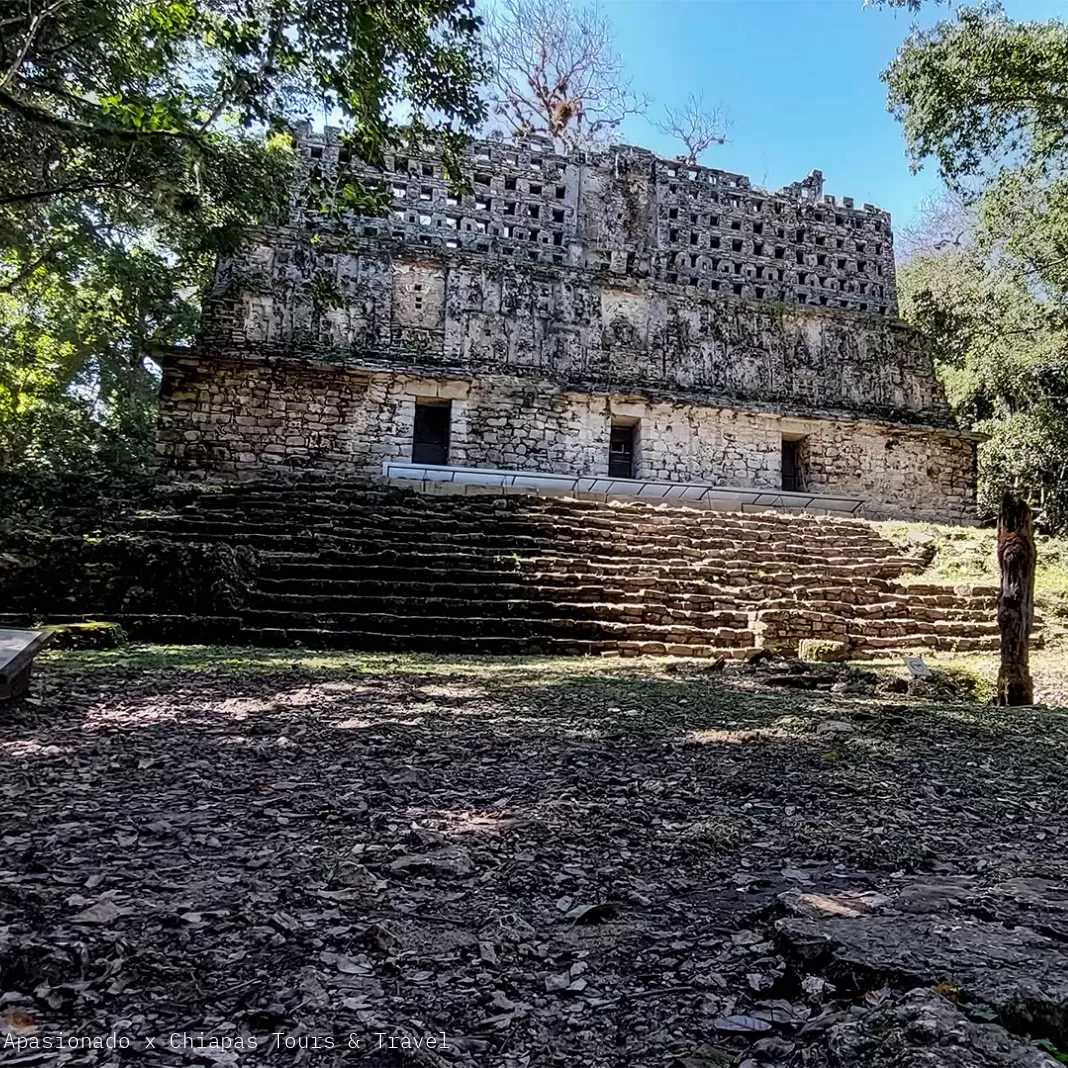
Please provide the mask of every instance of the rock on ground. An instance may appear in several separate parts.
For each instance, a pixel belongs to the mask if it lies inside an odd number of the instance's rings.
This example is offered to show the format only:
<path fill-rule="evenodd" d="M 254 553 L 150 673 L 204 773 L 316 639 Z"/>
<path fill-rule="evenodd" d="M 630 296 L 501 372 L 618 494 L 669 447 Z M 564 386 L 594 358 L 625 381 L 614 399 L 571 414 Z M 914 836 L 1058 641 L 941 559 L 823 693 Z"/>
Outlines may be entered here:
<path fill-rule="evenodd" d="M 856 1020 L 835 1026 L 828 1037 L 832 1064 L 839 1068 L 1053 1068 L 1058 1063 L 1053 1057 L 1018 1039 L 998 1025 L 975 1023 L 941 995 L 929 990 L 917 989 L 891 1004 L 882 1006 Z"/>

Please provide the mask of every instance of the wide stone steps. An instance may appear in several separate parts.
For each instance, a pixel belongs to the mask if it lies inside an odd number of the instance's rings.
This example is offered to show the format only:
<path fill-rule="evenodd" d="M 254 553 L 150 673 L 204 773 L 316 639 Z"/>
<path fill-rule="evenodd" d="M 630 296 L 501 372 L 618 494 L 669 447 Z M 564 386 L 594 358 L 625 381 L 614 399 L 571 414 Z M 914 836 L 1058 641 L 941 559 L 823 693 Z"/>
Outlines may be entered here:
<path fill-rule="evenodd" d="M 612 589 L 590 584 L 568 589 L 566 600 L 560 597 L 561 589 L 549 587 L 532 589 L 521 584 L 459 587 L 448 583 L 424 586 L 416 592 L 391 591 L 391 584 L 380 584 L 375 592 L 349 592 L 345 589 L 361 583 L 341 582 L 325 584 L 323 592 L 310 592 L 300 580 L 262 581 L 251 602 L 255 608 L 277 612 L 359 615 L 381 612 L 397 615 L 420 615 L 431 609 L 442 615 L 463 616 L 476 610 L 507 616 L 631 619 L 645 621 L 663 621 L 664 617 L 710 627 L 747 624 L 750 609 L 746 600 L 722 592 L 717 596 L 698 593 L 680 594 L 662 593 L 649 589 Z M 956 609 L 926 604 L 918 599 L 901 598 L 863 605 L 848 605 L 836 600 L 782 598 L 764 603 L 762 609 L 804 610 L 853 619 L 850 630 L 860 635 L 875 624 L 914 629 L 921 621 L 934 631 L 964 622 L 997 631 L 990 606 Z"/>
<path fill-rule="evenodd" d="M 754 646 L 754 634 L 746 628 L 695 626 L 680 622 L 663 625 L 635 622 L 565 618 L 525 618 L 521 616 L 445 616 L 433 614 L 433 606 L 428 606 L 426 612 L 418 617 L 379 614 L 311 613 L 248 610 L 242 614 L 246 626 L 255 630 L 276 628 L 287 629 L 355 630 L 364 628 L 377 632 L 402 633 L 406 625 L 424 632 L 465 637 L 563 638 L 602 642 L 616 640 L 659 641 L 730 648 Z"/>
<path fill-rule="evenodd" d="M 414 555 L 426 566 L 458 567 L 468 570 L 497 571 L 505 564 L 512 569 L 535 574 L 565 566 L 571 570 L 579 563 L 590 571 L 610 575 L 613 570 L 639 568 L 660 573 L 676 571 L 689 576 L 700 570 L 734 576 L 749 574 L 763 576 L 765 581 L 789 585 L 801 571 L 850 582 L 859 577 L 894 578 L 901 568 L 882 560 L 848 557 L 816 559 L 804 554 L 779 554 L 762 557 L 727 552 L 717 555 L 679 550 L 657 554 L 635 550 L 631 552 L 620 551 L 609 555 L 593 552 L 570 552 L 560 547 L 522 555 L 503 546 L 493 551 L 473 552 L 467 547 L 432 544 L 405 551 L 368 542 L 363 548 L 318 546 L 322 559 L 335 564 L 356 563 L 362 566 L 410 560 Z M 281 539 L 264 536 L 243 542 L 264 552 L 278 550 Z M 313 542 L 294 539 L 289 551 L 293 557 L 312 556 L 317 548 Z M 195 543 L 213 539 L 188 536 L 184 540 Z"/>
<path fill-rule="evenodd" d="M 544 524 L 555 530 L 580 529 L 587 534 L 599 528 L 612 532 L 629 529 L 649 532 L 660 527 L 671 533 L 697 528 L 748 533 L 765 538 L 801 530 L 805 535 L 860 539 L 875 544 L 884 539 L 862 520 L 774 514 L 727 513 L 676 505 L 645 503 L 610 503 L 525 497 L 508 499 L 412 497 L 403 491 L 371 500 L 327 500 L 295 493 L 283 496 L 202 494 L 192 503 L 176 509 L 141 512 L 144 519 L 168 519 L 178 516 L 197 516 L 229 521 L 253 518 L 262 521 L 295 519 L 308 524 L 320 519 L 350 521 L 369 526 L 377 520 L 389 520 L 401 525 L 411 522 L 420 525 L 434 524 L 439 529 L 455 529 L 465 523 L 521 523 L 529 530 Z"/>
<path fill-rule="evenodd" d="M 967 620 L 971 619 L 990 620 L 996 605 L 983 599 L 975 599 L 973 607 L 945 607 L 930 603 L 920 598 L 909 598 L 887 593 L 880 600 L 861 604 L 845 602 L 840 599 L 805 596 L 802 601 L 808 609 L 847 616 L 856 620 L 898 618 Z M 761 607 L 767 609 L 796 609 L 800 599 L 796 597 L 782 597 L 766 601 Z"/>
<path fill-rule="evenodd" d="M 567 638 L 557 638 L 443 635 L 432 633 L 317 630 L 286 628 L 249 629 L 243 632 L 244 640 L 253 645 L 270 646 L 296 646 L 311 649 L 349 649 L 373 652 L 388 651 L 437 654 L 518 656 L 523 655 L 574 656 L 617 654 L 628 655 L 668 655 L 708 658 L 741 659 L 753 649 L 743 646 L 720 648 L 709 645 L 692 645 L 676 642 L 648 641 L 584 641 Z"/>
<path fill-rule="evenodd" d="M 246 617 L 119 614 L 109 616 L 143 640 L 236 644 L 385 651 L 515 655 L 590 655 L 620 653 L 634 655 L 640 651 L 650 654 L 707 657 L 740 658 L 753 650 L 752 632 L 723 629 L 724 646 L 709 644 L 709 634 L 678 627 L 604 627 L 605 637 L 584 639 L 575 634 L 568 620 L 557 621 L 564 636 L 554 629 L 509 627 L 509 620 L 475 619 L 470 627 L 436 626 L 434 618 L 420 619 L 420 629 L 412 629 L 407 619 L 382 616 L 375 620 L 383 629 L 368 629 L 366 616 L 351 630 L 340 626 L 258 625 Z M 36 618 L 20 613 L 0 613 L 0 624 L 21 627 L 35 625 Z M 50 616 L 49 623 L 79 623 L 93 617 L 89 613 Z"/>
<path fill-rule="evenodd" d="M 636 504 L 604 506 L 589 502 L 565 501 L 550 509 L 524 501 L 504 507 L 467 505 L 455 498 L 446 504 L 420 503 L 417 507 L 400 502 L 385 502 L 369 509 L 358 506 L 319 507 L 313 502 L 274 502 L 255 508 L 224 505 L 218 500 L 191 505 L 175 512 L 141 512 L 143 522 L 197 519 L 225 523 L 254 521 L 309 526 L 321 523 L 370 529 L 384 525 L 415 531 L 430 529 L 451 532 L 482 529 L 489 523 L 513 533 L 547 531 L 556 535 L 573 534 L 585 537 L 599 533 L 617 535 L 661 533 L 669 537 L 701 530 L 714 534 L 752 537 L 759 540 L 796 537 L 799 532 L 808 540 L 847 541 L 872 545 L 887 544 L 875 530 L 861 521 L 837 520 L 714 512 Z"/>
<path fill-rule="evenodd" d="M 995 652 L 999 647 L 999 638 L 995 636 L 956 636 L 917 632 L 907 636 L 882 637 L 862 636 L 853 643 L 852 655 L 860 659 L 869 659 L 894 654 L 913 652 L 934 651 L 942 653 L 968 653 Z"/>
<path fill-rule="evenodd" d="M 227 542 L 249 547 L 257 558 L 256 580 L 237 616 L 172 617 L 124 617 L 135 630 L 166 638 L 396 651 L 719 656 L 743 656 L 759 642 L 793 652 L 802 636 L 846 638 L 858 657 L 884 656 L 908 650 L 986 651 L 997 641 L 994 588 L 902 583 L 922 565 L 861 520 L 764 513 L 726 513 L 675 504 L 578 500 L 530 495 L 426 495 L 396 487 L 310 478 L 297 486 L 268 481 L 218 489 L 170 488 L 135 523 L 140 533 L 187 543 Z"/>
<path fill-rule="evenodd" d="M 820 587 L 809 588 L 804 591 L 806 600 L 831 600 L 850 607 L 850 611 L 862 615 L 867 608 L 876 603 L 897 603 L 903 605 L 955 608 L 993 612 L 997 596 L 984 593 L 954 594 L 952 590 L 946 590 L 941 594 L 913 594 L 904 592 L 900 585 L 890 581 L 870 580 L 864 584 L 858 583 L 849 588 L 838 586 L 826 588 Z"/>
<path fill-rule="evenodd" d="M 312 615 L 321 619 L 351 619 L 376 614 L 410 617 L 432 615 L 465 618 L 472 614 L 490 614 L 505 618 L 596 620 L 645 623 L 680 623 L 713 629 L 723 627 L 748 627 L 749 613 L 743 610 L 711 610 L 692 607 L 682 602 L 669 602 L 588 600 L 581 601 L 535 600 L 517 598 L 474 601 L 468 598 L 448 597 L 409 597 L 399 596 L 357 597 L 329 594 L 276 594 L 258 593 L 252 603 L 254 610 L 273 614 Z"/>
<path fill-rule="evenodd" d="M 836 578 L 850 584 L 859 579 L 888 579 L 887 567 L 878 562 L 839 562 L 799 560 L 791 565 L 772 556 L 762 562 L 701 557 L 644 557 L 638 554 L 611 556 L 557 552 L 523 556 L 502 552 L 494 554 L 473 553 L 458 549 L 443 552 L 438 545 L 426 545 L 416 557 L 422 570 L 444 569 L 487 574 L 508 570 L 527 575 L 583 571 L 603 578 L 622 573 L 639 573 L 691 578 L 699 574 L 728 576 L 733 582 L 748 581 L 756 575 L 762 583 L 792 586 L 803 581 L 822 579 L 825 584 Z M 355 552 L 323 548 L 317 559 L 323 564 L 332 566 L 340 577 L 347 565 L 365 569 L 390 566 L 411 560 L 411 554 L 380 548 L 376 551 Z M 288 563 L 299 564 L 315 555 L 307 550 L 285 556 L 274 553 L 266 559 L 275 574 Z M 269 543 L 278 548 L 278 539 L 269 539 Z"/>
<path fill-rule="evenodd" d="M 675 529 L 700 523 L 726 528 L 743 528 L 765 533 L 801 528 L 807 531 L 838 532 L 877 541 L 881 535 L 862 520 L 789 515 L 774 512 L 756 513 L 719 512 L 678 503 L 620 502 L 604 503 L 592 500 L 556 499 L 523 495 L 510 498 L 412 496 L 411 492 L 402 490 L 364 499 L 332 499 L 312 494 L 301 494 L 294 489 L 279 495 L 267 495 L 243 490 L 237 494 L 201 493 L 187 503 L 164 502 L 164 508 L 141 512 L 146 516 L 166 516 L 192 514 L 234 516 L 291 514 L 306 518 L 348 516 L 363 519 L 374 514 L 458 522 L 473 517 L 520 517 L 529 524 L 544 520 L 558 525 L 580 524 L 585 527 L 629 525 L 646 529 L 662 525 Z"/>
<path fill-rule="evenodd" d="M 489 557 L 505 554 L 538 561 L 580 552 L 591 561 L 631 560 L 666 561 L 678 560 L 727 562 L 735 564 L 798 566 L 863 567 L 881 575 L 896 576 L 917 565 L 911 557 L 891 556 L 867 546 L 850 549 L 834 543 L 822 548 L 809 546 L 799 549 L 793 544 L 751 546 L 740 540 L 693 537 L 637 541 L 618 538 L 576 540 L 511 536 L 500 532 L 458 535 L 450 537 L 385 530 L 373 537 L 368 531 L 328 531 L 297 530 L 261 523 L 255 530 L 238 524 L 191 524 L 146 526 L 141 529 L 145 535 L 191 541 L 226 539 L 271 552 L 286 544 L 294 551 L 332 551 L 359 554 L 387 551 L 402 553 L 423 552 L 431 549 L 440 554 L 468 554 Z"/>
<path fill-rule="evenodd" d="M 786 607 L 801 599 L 824 610 L 846 612 L 859 616 L 898 613 L 909 605 L 949 616 L 957 612 L 988 614 L 995 602 L 994 593 L 948 593 L 915 595 L 897 590 L 889 580 L 849 578 L 846 583 L 827 587 L 825 574 L 789 574 L 791 597 L 766 580 L 744 582 L 745 576 L 737 576 L 738 585 L 721 585 L 689 570 L 668 573 L 618 569 L 612 577 L 580 570 L 528 572 L 513 567 L 505 570 L 469 570 L 445 567 L 425 568 L 321 562 L 305 557 L 267 560 L 260 582 L 261 592 L 307 594 L 321 590 L 344 596 L 380 596 L 391 591 L 413 597 L 442 597 L 451 589 L 470 600 L 560 597 L 560 591 L 567 590 L 567 600 L 616 602 L 640 592 L 643 598 L 665 603 L 670 599 L 689 598 L 727 602 L 766 602 L 765 607 Z"/>
<path fill-rule="evenodd" d="M 309 576 L 293 575 L 277 578 L 260 575 L 255 596 L 266 598 L 291 595 L 314 597 L 321 591 L 329 597 L 365 598 L 401 596 L 415 600 L 455 598 L 467 603 L 503 600 L 557 600 L 580 604 L 592 602 L 616 604 L 638 599 L 645 604 L 690 606 L 699 610 L 716 610 L 718 606 L 731 607 L 736 603 L 735 591 L 701 584 L 632 582 L 621 581 L 613 585 L 585 580 L 582 575 L 563 575 L 557 584 L 537 585 L 512 572 L 503 573 L 491 583 L 479 580 L 470 582 L 449 581 L 456 577 L 446 572 L 435 572 L 438 578 L 427 581 L 407 579 L 395 582 L 361 577 L 331 579 L 328 573 Z"/>
<path fill-rule="evenodd" d="M 334 535 L 354 531 L 374 534 L 394 532 L 420 537 L 476 535 L 490 529 L 510 537 L 547 537 L 557 540 L 589 540 L 594 538 L 686 540 L 694 536 L 785 545 L 797 542 L 789 527 L 773 528 L 753 523 L 725 521 L 717 517 L 724 513 L 702 513 L 699 521 L 676 517 L 672 523 L 633 523 L 617 516 L 601 521 L 589 516 L 524 516 L 517 518 L 510 514 L 491 511 L 469 516 L 445 518 L 438 513 L 399 510 L 359 513 L 339 511 L 318 516 L 303 509 L 283 513 L 270 509 L 240 512 L 200 509 L 169 515 L 154 513 L 141 514 L 137 522 L 144 527 L 163 526 L 176 531 L 186 529 L 215 530 L 221 534 L 231 529 L 269 528 L 279 533 L 307 530 Z M 803 534 L 806 544 L 886 549 L 886 542 L 870 530 L 843 530 L 830 527 L 809 527 Z"/>
<path fill-rule="evenodd" d="M 331 578 L 329 572 L 319 572 L 304 579 L 288 574 L 277 578 L 277 572 L 269 572 L 260 579 L 262 589 L 277 589 L 276 582 L 284 583 L 281 589 L 287 592 L 316 592 L 328 586 L 337 593 L 364 594 L 383 594 L 396 585 L 397 592 L 442 594 L 442 587 L 453 584 L 472 590 L 489 591 L 495 586 L 522 586 L 529 596 L 559 597 L 561 591 L 584 587 L 631 591 L 644 591 L 661 596 L 699 594 L 736 602 L 758 602 L 783 599 L 787 593 L 792 600 L 804 599 L 808 588 L 825 588 L 826 575 L 798 575 L 790 582 L 779 586 L 765 579 L 754 581 L 751 576 L 703 570 L 637 571 L 620 567 L 611 572 L 582 570 L 582 563 L 575 563 L 575 571 L 525 572 L 514 570 L 481 570 L 408 567 L 398 564 L 390 566 L 351 567 L 344 570 L 345 577 Z M 886 595 L 886 588 L 872 587 L 868 599 L 874 601 Z"/>
<path fill-rule="evenodd" d="M 645 598 L 700 598 L 769 601 L 766 607 L 786 606 L 800 598 L 784 595 L 778 584 L 786 584 L 791 594 L 803 594 L 805 603 L 830 611 L 847 611 L 860 617 L 900 611 L 901 606 L 921 607 L 939 619 L 963 612 L 965 618 L 990 613 L 996 601 L 996 590 L 983 587 L 962 587 L 958 594 L 941 587 L 924 587 L 918 596 L 886 580 L 858 577 L 855 571 L 833 586 L 827 585 L 827 573 L 782 572 L 766 574 L 755 582 L 742 571 L 732 577 L 737 585 L 716 583 L 708 570 L 696 570 L 691 567 L 650 570 L 614 564 L 611 576 L 603 568 L 584 572 L 582 562 L 568 562 L 573 570 L 527 571 L 520 562 L 506 569 L 466 569 L 454 567 L 400 568 L 395 564 L 381 565 L 371 560 L 360 563 L 341 563 L 305 556 L 268 558 L 259 584 L 263 591 L 298 594 L 327 589 L 333 594 L 351 596 L 377 596 L 395 587 L 411 596 L 440 597 L 453 587 L 468 599 L 517 598 L 523 594 L 553 597 L 566 588 L 569 600 L 613 602 L 640 590 Z"/>
<path fill-rule="evenodd" d="M 945 619 L 935 620 L 893 617 L 878 619 L 852 619 L 849 624 L 849 634 L 856 637 L 904 637 L 919 633 L 954 636 L 960 634 L 961 622 L 955 619 Z M 996 620 L 969 620 L 967 627 L 969 636 L 979 637 L 999 634 Z"/>
<path fill-rule="evenodd" d="M 243 632 L 244 640 L 252 645 L 274 647 L 295 646 L 310 649 L 342 649 L 372 652 L 394 652 L 472 655 L 519 656 L 526 655 L 583 656 L 617 652 L 617 643 L 585 641 L 569 638 L 540 638 L 530 637 L 472 636 L 404 631 L 398 632 L 355 631 L 297 628 L 282 628 L 246 628 Z"/>

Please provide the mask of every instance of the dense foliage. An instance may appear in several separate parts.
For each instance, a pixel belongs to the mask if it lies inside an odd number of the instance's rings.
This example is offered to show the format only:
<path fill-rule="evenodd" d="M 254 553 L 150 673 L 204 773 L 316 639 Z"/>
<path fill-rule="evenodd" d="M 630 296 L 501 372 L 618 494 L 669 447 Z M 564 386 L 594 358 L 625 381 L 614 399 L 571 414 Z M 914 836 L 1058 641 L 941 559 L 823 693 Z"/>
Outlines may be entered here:
<path fill-rule="evenodd" d="M 291 191 L 295 162 L 289 126 L 297 121 L 329 119 L 343 128 L 349 152 L 373 166 L 400 136 L 418 137 L 433 129 L 455 151 L 460 135 L 484 117 L 476 91 L 481 61 L 471 0 L 70 0 L 27 0 L 5 6 L 0 37 L 0 139 L 6 153 L 0 179 L 0 468 L 93 466 L 141 463 L 149 440 L 157 354 L 190 339 L 197 315 L 197 292 L 216 253 L 233 247 L 246 227 L 283 210 Z M 312 191 L 324 206 L 376 208 L 382 191 L 350 180 L 340 188 Z"/>
<path fill-rule="evenodd" d="M 961 9 L 928 30 L 914 30 L 885 74 L 891 108 L 902 121 L 914 167 L 932 158 L 960 206 L 955 220 L 941 216 L 898 273 L 903 312 L 929 334 L 953 403 L 964 424 L 989 436 L 979 449 L 981 501 L 990 509 L 1006 487 L 1025 494 L 1042 507 L 1041 520 L 1052 529 L 1068 530 L 1068 25 L 1061 22 L 1012 22 L 997 5 Z"/>
<path fill-rule="evenodd" d="M 1050 298 L 1046 287 L 1037 286 L 1027 264 L 1007 251 L 1008 242 L 977 212 L 965 221 L 969 226 L 961 243 L 918 249 L 897 273 L 902 313 L 928 334 L 951 402 L 962 424 L 987 436 L 979 448 L 979 501 L 988 513 L 994 513 L 1002 490 L 1010 487 L 1031 497 L 1042 508 L 1041 519 L 1050 529 L 1068 530 L 1068 323 L 1059 302 Z"/>

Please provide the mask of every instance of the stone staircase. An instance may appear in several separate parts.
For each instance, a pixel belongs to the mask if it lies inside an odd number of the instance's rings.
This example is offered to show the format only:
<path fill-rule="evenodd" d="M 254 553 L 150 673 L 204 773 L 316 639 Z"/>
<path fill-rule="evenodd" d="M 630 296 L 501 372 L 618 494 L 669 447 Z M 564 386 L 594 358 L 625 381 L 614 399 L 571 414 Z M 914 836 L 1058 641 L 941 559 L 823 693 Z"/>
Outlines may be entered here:
<path fill-rule="evenodd" d="M 525 495 L 426 495 L 389 486 L 341 483 L 254 483 L 200 492 L 184 503 L 138 517 L 139 530 L 152 536 L 196 542 L 224 540 L 249 546 L 259 556 L 257 583 L 239 617 L 198 617 L 191 636 L 187 620 L 128 616 L 127 625 L 166 638 L 170 626 L 187 637 L 270 645 L 448 652 L 658 655 L 741 657 L 761 646 L 793 652 L 804 637 L 850 642 L 854 659 L 920 650 L 962 653 L 997 649 L 996 588 L 903 584 L 898 580 L 921 567 L 864 521 L 766 513 L 728 513 L 640 503 L 614 503 Z"/>

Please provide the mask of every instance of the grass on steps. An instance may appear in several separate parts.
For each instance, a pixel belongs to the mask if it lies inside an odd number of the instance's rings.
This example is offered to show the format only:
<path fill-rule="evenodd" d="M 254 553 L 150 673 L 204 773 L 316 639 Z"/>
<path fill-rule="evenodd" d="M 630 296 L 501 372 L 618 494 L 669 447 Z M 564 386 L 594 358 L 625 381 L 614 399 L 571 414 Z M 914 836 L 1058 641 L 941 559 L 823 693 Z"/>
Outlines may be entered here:
<path fill-rule="evenodd" d="M 964 583 L 998 584 L 999 578 L 995 550 L 995 529 L 887 521 L 875 525 L 883 535 L 903 548 L 914 552 L 933 551 L 933 556 L 925 570 L 917 574 L 904 576 L 901 581 L 905 583 L 930 583 L 951 586 Z M 1048 622 L 1061 626 L 1068 626 L 1068 540 L 1036 535 L 1037 556 L 1036 577 L 1036 602 Z"/>

